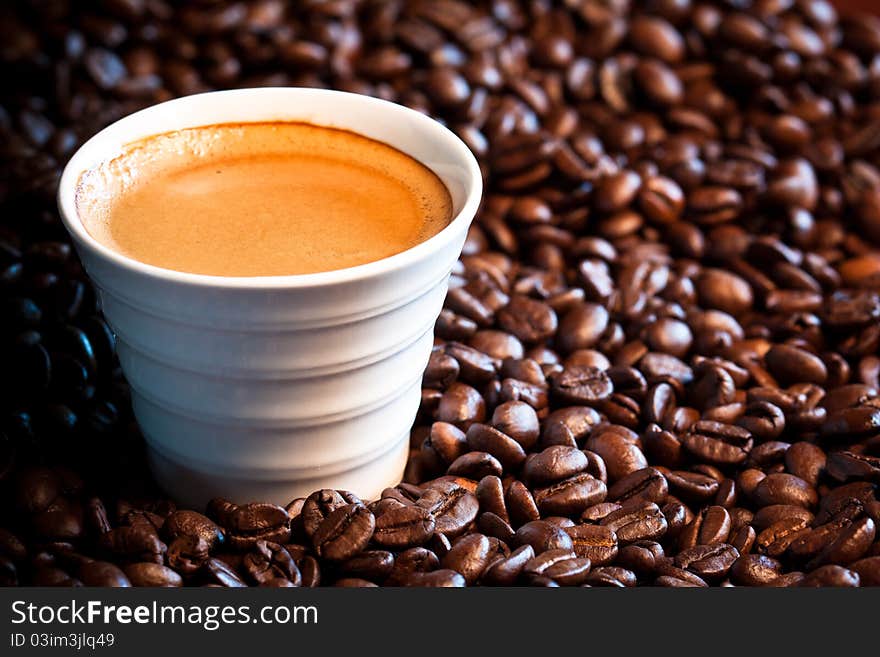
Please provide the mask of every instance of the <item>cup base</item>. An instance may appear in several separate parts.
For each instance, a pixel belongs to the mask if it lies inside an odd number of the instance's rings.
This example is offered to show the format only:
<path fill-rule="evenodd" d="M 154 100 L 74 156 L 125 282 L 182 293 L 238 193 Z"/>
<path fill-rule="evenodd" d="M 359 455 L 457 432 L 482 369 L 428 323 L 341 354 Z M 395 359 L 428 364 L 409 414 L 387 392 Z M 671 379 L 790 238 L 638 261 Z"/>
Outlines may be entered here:
<path fill-rule="evenodd" d="M 253 473 L 231 474 L 219 472 L 205 472 L 171 460 L 156 450 L 148 447 L 148 458 L 151 470 L 158 485 L 179 504 L 196 509 L 204 509 L 210 499 L 220 496 L 240 504 L 255 501 L 271 502 L 284 506 L 297 497 L 304 497 L 319 489 L 339 489 L 351 491 L 365 501 L 379 498 L 382 490 L 396 485 L 401 481 L 409 452 L 409 431 L 393 443 L 392 448 L 377 455 L 374 459 L 348 470 L 325 475 L 317 468 L 307 475 L 291 479 L 262 479 L 254 477 Z"/>

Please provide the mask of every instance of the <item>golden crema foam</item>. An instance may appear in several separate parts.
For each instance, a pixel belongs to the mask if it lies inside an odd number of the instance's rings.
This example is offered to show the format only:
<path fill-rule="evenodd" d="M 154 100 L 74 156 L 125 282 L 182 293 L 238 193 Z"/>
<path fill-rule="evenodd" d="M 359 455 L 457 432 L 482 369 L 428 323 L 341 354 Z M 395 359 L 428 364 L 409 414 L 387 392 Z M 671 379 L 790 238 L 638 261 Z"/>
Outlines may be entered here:
<path fill-rule="evenodd" d="M 419 244 L 442 230 L 452 219 L 452 203 L 448 190 L 434 173 L 415 159 L 385 144 L 348 131 L 293 122 L 223 124 L 181 130 L 153 136 L 128 145 L 121 154 L 83 173 L 77 186 L 76 207 L 85 228 L 100 243 L 138 261 L 177 271 L 224 276 L 263 276 L 313 273 L 350 267 L 385 258 Z"/>

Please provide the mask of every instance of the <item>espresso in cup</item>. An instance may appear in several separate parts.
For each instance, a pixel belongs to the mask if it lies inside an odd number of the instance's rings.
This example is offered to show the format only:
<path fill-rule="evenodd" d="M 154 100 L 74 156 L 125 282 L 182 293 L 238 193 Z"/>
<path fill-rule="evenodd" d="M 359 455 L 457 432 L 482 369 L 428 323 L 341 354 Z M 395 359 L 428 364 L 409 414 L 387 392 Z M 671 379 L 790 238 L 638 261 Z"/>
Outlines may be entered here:
<path fill-rule="evenodd" d="M 184 129 L 152 136 L 128 145 L 122 152 L 82 173 L 76 188 L 76 208 L 87 231 L 101 244 L 136 260 L 167 269 L 220 276 L 270 276 L 315 273 L 351 267 L 386 258 L 425 241 L 448 225 L 453 215 L 451 196 L 437 175 L 414 158 L 386 144 L 349 131 L 297 122 L 263 122 L 214 125 Z"/>

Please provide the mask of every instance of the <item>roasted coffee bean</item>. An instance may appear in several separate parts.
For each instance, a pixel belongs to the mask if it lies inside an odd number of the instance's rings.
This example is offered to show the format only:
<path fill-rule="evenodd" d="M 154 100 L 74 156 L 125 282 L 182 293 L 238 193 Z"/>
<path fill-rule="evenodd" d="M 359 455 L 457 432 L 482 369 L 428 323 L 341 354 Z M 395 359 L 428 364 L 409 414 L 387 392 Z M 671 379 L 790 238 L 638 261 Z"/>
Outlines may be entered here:
<path fill-rule="evenodd" d="M 441 566 L 460 573 L 468 585 L 472 585 L 478 580 L 489 563 L 490 551 L 490 543 L 488 538 L 481 534 L 469 534 L 458 539 L 441 561 Z"/>
<path fill-rule="evenodd" d="M 145 561 L 160 564 L 164 561 L 167 549 L 166 544 L 161 541 L 153 529 L 139 526 L 133 527 L 122 526 L 111 530 L 101 535 L 98 542 L 100 546 L 118 558 L 127 561 Z"/>
<path fill-rule="evenodd" d="M 843 482 L 855 479 L 863 479 L 876 482 L 880 480 L 880 458 L 846 451 L 830 452 L 827 458 L 826 467 L 828 474 L 835 479 Z"/>
<path fill-rule="evenodd" d="M 277 543 L 286 543 L 290 538 L 290 517 L 285 509 L 274 504 L 258 503 L 238 505 L 216 497 L 208 503 L 208 515 L 214 517 L 226 530 L 227 543 L 233 550 L 249 550 L 259 541 L 267 541 Z"/>
<path fill-rule="evenodd" d="M 864 556 L 874 541 L 876 534 L 875 522 L 870 517 L 865 517 L 847 525 L 808 563 L 808 567 L 815 567 L 829 563 L 848 564 Z"/>
<path fill-rule="evenodd" d="M 567 445 L 569 440 L 573 442 L 572 446 L 582 443 L 584 439 L 601 420 L 599 413 L 592 408 L 581 406 L 575 407 L 566 407 L 557 410 L 550 414 L 545 421 L 541 440 L 544 445 L 560 444 Z"/>
<path fill-rule="evenodd" d="M 183 585 L 183 581 L 180 575 L 170 568 L 162 565 L 150 562 L 143 562 L 130 564 L 123 569 L 132 586 L 165 587 L 179 587 Z"/>
<path fill-rule="evenodd" d="M 805 587 L 823 587 L 827 586 L 836 587 L 858 587 L 860 584 L 860 579 L 858 573 L 837 565 L 825 565 L 807 574 L 798 584 L 798 586 Z"/>
<path fill-rule="evenodd" d="M 539 420 L 534 409 L 526 403 L 519 401 L 509 401 L 497 406 L 492 416 L 492 425 L 498 430 L 517 441 L 525 451 L 533 448 L 540 434 Z"/>
<path fill-rule="evenodd" d="M 505 502 L 508 512 L 511 524 L 513 527 L 517 528 L 529 522 L 540 518 L 540 514 L 532 494 L 522 482 L 515 480 L 510 483 L 505 493 Z"/>
<path fill-rule="evenodd" d="M 421 506 L 407 505 L 390 509 L 375 518 L 372 539 L 377 545 L 393 548 L 402 548 L 420 545 L 428 540 L 436 528 L 436 522 L 432 513 Z M 350 558 L 360 550 L 356 550 L 342 559 Z M 368 535 L 367 541 L 371 540 Z"/>
<path fill-rule="evenodd" d="M 880 586 L 880 556 L 874 556 L 861 559 L 849 564 L 849 568 L 860 576 L 860 586 Z"/>
<path fill-rule="evenodd" d="M 759 533 L 756 538 L 755 543 L 758 552 L 774 557 L 781 556 L 793 542 L 808 531 L 806 522 L 801 518 L 794 518 L 780 519 Z"/>
<path fill-rule="evenodd" d="M 183 535 L 174 539 L 169 545 L 167 551 L 167 561 L 169 566 L 185 577 L 190 577 L 200 570 L 210 557 L 210 544 L 201 537 L 190 535 Z"/>
<path fill-rule="evenodd" d="M 587 366 L 572 366 L 565 369 L 551 380 L 552 391 L 562 402 L 589 405 L 608 398 L 613 391 L 613 385 L 607 373 L 595 367 Z"/>
<path fill-rule="evenodd" d="M 733 564 L 740 556 L 738 551 L 730 545 L 723 543 L 711 545 L 699 545 L 680 552 L 674 559 L 676 566 L 690 571 L 707 581 L 716 581 L 726 576 Z"/>
<path fill-rule="evenodd" d="M 814 516 L 812 512 L 805 508 L 800 506 L 787 504 L 779 504 L 765 506 L 759 509 L 754 515 L 751 523 L 756 529 L 760 531 L 768 527 L 781 520 L 790 519 L 798 519 L 802 521 L 805 526 L 813 522 Z"/>
<path fill-rule="evenodd" d="M 615 432 L 605 430 L 590 436 L 585 444 L 587 449 L 599 455 L 606 465 L 609 482 L 613 483 L 631 473 L 648 467 L 647 460 L 639 447 Z"/>
<path fill-rule="evenodd" d="M 204 569 L 211 583 L 228 588 L 237 588 L 246 587 L 247 585 L 231 567 L 219 558 L 211 558 L 206 563 Z"/>
<path fill-rule="evenodd" d="M 607 494 L 606 484 L 587 473 L 581 473 L 555 483 L 547 487 L 534 489 L 534 500 L 540 512 L 545 515 L 578 516 L 585 508 L 604 501 Z"/>
<path fill-rule="evenodd" d="M 523 474 L 527 483 L 534 485 L 539 485 L 551 483 L 570 477 L 587 470 L 589 464 L 586 455 L 581 451 L 573 447 L 558 445 L 553 445 L 538 453 L 532 454 L 526 459 L 523 469 Z"/>
<path fill-rule="evenodd" d="M 364 549 L 371 539 L 377 526 L 374 516 L 365 506 L 358 504 L 348 504 L 336 509 L 323 520 L 313 535 L 312 540 L 316 554 L 331 561 L 345 561 Z M 390 511 L 386 515 L 394 512 Z"/>
<path fill-rule="evenodd" d="M 427 511 L 434 518 L 436 531 L 450 538 L 461 535 L 474 520 L 479 510 L 479 503 L 475 495 L 460 487 L 455 487 L 445 490 L 431 489 L 425 492 L 416 504 Z M 421 527 L 428 527 L 424 523 Z"/>
<path fill-rule="evenodd" d="M 664 550 L 660 544 L 653 541 L 640 541 L 635 543 L 625 546 L 619 551 L 616 561 L 620 566 L 627 568 L 640 575 L 649 575 L 653 573 L 657 566 L 658 562 L 664 558 Z"/>
<path fill-rule="evenodd" d="M 477 451 L 465 453 L 455 460 L 447 469 L 447 475 L 458 476 L 473 480 L 480 479 L 486 476 L 501 476 L 503 473 L 503 467 L 500 461 L 487 452 Z"/>
<path fill-rule="evenodd" d="M 123 571 L 115 565 L 109 562 L 103 561 L 88 561 L 80 567 L 78 575 L 79 580 L 86 586 L 124 588 L 131 587 L 132 583 Z"/>
<path fill-rule="evenodd" d="M 530 545 L 538 556 L 548 550 L 562 549 L 573 550 L 573 542 L 570 536 L 561 528 L 549 522 L 541 520 L 536 520 L 525 524 L 517 530 L 513 541 L 515 546 Z"/>
<path fill-rule="evenodd" d="M 759 505 L 782 504 L 790 504 L 810 508 L 814 506 L 818 500 L 817 492 L 808 483 L 796 476 L 784 473 L 774 473 L 769 475 L 760 482 L 754 492 L 754 498 Z"/>
<path fill-rule="evenodd" d="M 462 575 L 454 571 L 447 569 L 440 569 L 428 573 L 412 572 L 404 576 L 400 581 L 400 585 L 411 587 L 462 587 L 466 586 L 466 581 Z"/>
<path fill-rule="evenodd" d="M 594 566 L 606 565 L 613 562 L 618 553 L 618 544 L 617 537 L 613 530 L 599 525 L 583 524 L 565 528 L 564 531 L 571 537 L 574 553 L 580 557 L 588 558 Z"/>
<path fill-rule="evenodd" d="M 467 451 L 467 443 L 465 433 L 455 426 L 445 422 L 436 422 L 431 425 L 430 432 L 421 445 L 421 456 L 423 464 L 432 470 L 443 471 L 453 462 Z"/>
<path fill-rule="evenodd" d="M 637 580 L 636 574 L 626 568 L 615 566 L 601 566 L 593 569 L 583 582 L 591 586 L 606 587 L 627 588 L 636 586 Z"/>
<path fill-rule="evenodd" d="M 180 510 L 172 513 L 165 521 L 163 525 L 163 533 L 168 541 L 172 541 L 181 536 L 191 536 L 204 540 L 211 549 L 223 543 L 224 535 L 221 529 L 207 517 L 194 511 Z"/>
<path fill-rule="evenodd" d="M 480 480 L 475 492 L 482 512 L 490 512 L 506 522 L 509 518 L 504 497 L 504 491 L 502 482 L 497 476 L 487 476 Z"/>
<path fill-rule="evenodd" d="M 461 429 L 465 430 L 474 422 L 482 422 L 485 418 L 486 412 L 485 401 L 478 391 L 470 386 L 459 382 L 451 384 L 443 394 L 438 405 L 435 416 L 437 420 L 451 423 Z"/>
<path fill-rule="evenodd" d="M 303 523 L 303 528 L 307 536 L 311 538 L 325 518 L 338 508 L 350 503 L 359 502 L 349 494 L 343 495 L 343 491 L 325 489 L 311 493 L 303 503 L 300 515 Z"/>
<path fill-rule="evenodd" d="M 353 577 L 361 577 L 367 580 L 381 582 L 391 573 L 395 563 L 394 555 L 390 552 L 382 550 L 366 550 L 338 564 L 339 571 Z"/>
<path fill-rule="evenodd" d="M 775 345 L 765 354 L 765 361 L 769 370 L 780 384 L 787 385 L 798 382 L 809 382 L 819 384 L 824 384 L 827 378 L 827 369 L 821 359 L 802 349 L 787 345 Z"/>
<path fill-rule="evenodd" d="M 521 445 L 514 439 L 495 428 L 479 423 L 474 423 L 467 430 L 467 443 L 471 450 L 489 453 L 499 461 L 504 469 L 509 471 L 518 469 L 526 458 L 526 454 Z"/>
<path fill-rule="evenodd" d="M 654 468 L 645 468 L 631 473 L 620 479 L 608 490 L 608 498 L 623 504 L 632 501 L 663 503 L 668 493 L 668 487 L 667 480 L 661 472 Z"/>
<path fill-rule="evenodd" d="M 743 586 L 764 586 L 770 584 L 782 574 L 783 565 L 779 560 L 764 555 L 744 554 L 737 559 L 730 568 L 729 573 L 732 583 Z"/>
<path fill-rule="evenodd" d="M 651 502 L 630 505 L 610 513 L 603 518 L 599 524 L 608 528 L 615 532 L 620 543 L 625 544 L 643 540 L 650 540 L 662 537 L 667 529 L 666 519 L 658 506 Z"/>
<path fill-rule="evenodd" d="M 509 304 L 500 310 L 497 315 L 499 325 L 525 343 L 532 343 L 544 340 L 552 336 L 556 331 L 558 323 L 556 313 L 547 304 L 519 295 L 513 295 Z"/>
<path fill-rule="evenodd" d="M 817 446 L 808 442 L 798 442 L 792 444 L 785 453 L 785 467 L 789 473 L 798 477 L 814 487 L 818 485 L 820 476 L 826 466 L 826 454 Z"/>
<path fill-rule="evenodd" d="M 668 472 L 665 477 L 671 492 L 687 502 L 702 503 L 714 498 L 719 489 L 719 482 L 713 478 L 697 472 L 681 471 Z"/>
<path fill-rule="evenodd" d="M 682 438 L 682 443 L 691 454 L 709 463 L 719 465 L 735 465 L 745 461 L 753 445 L 753 441 L 751 435 L 748 431 L 737 426 L 709 421 L 700 421 L 693 425 L 690 429 Z"/>
<path fill-rule="evenodd" d="M 597 344 L 608 327 L 609 323 L 609 316 L 607 311 L 603 306 L 593 303 L 585 303 L 574 308 L 564 315 L 559 325 L 558 336 L 559 348 L 564 352 L 569 353 L 581 349 L 588 349 Z"/>

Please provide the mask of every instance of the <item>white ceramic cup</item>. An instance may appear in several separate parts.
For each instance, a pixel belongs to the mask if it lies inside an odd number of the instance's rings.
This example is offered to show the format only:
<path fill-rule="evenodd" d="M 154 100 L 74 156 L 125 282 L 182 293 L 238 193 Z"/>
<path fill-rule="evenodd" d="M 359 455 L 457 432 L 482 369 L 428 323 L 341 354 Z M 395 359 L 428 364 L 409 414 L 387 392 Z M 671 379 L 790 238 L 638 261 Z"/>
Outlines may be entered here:
<path fill-rule="evenodd" d="M 434 326 L 447 290 L 449 274 L 460 252 L 481 197 L 481 173 L 472 153 L 451 131 L 420 113 L 386 101 L 344 92 L 298 88 L 262 88 L 203 93 L 166 102 L 125 117 L 95 135 L 76 152 L 62 174 L 59 191 L 60 212 L 85 268 L 97 288 L 104 314 L 117 337 L 117 353 L 131 387 L 134 412 L 146 439 L 151 466 L 157 482 L 177 501 L 199 507 L 218 494 L 238 502 L 265 500 L 282 504 L 320 488 L 344 488 L 370 499 L 400 480 L 408 453 L 409 432 L 419 404 L 421 378 L 431 350 Z M 347 129 L 391 145 L 423 163 L 439 176 L 452 195 L 454 219 L 444 230 L 413 248 L 384 259 L 351 268 L 313 274 L 264 277 L 223 277 L 183 273 L 141 263 L 103 246 L 88 234 L 76 212 L 76 183 L 84 171 L 120 152 L 129 142 L 173 130 L 224 123 L 292 120 Z"/>

